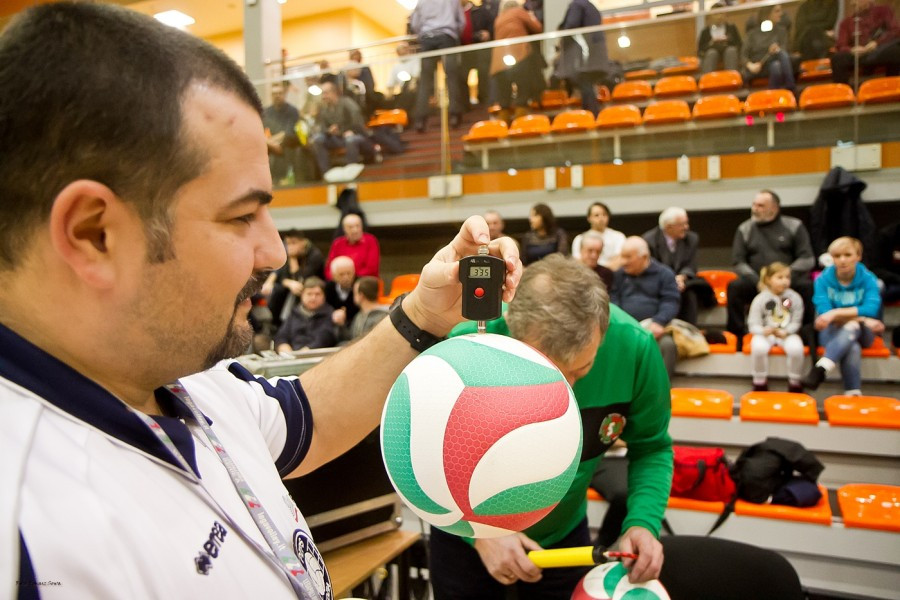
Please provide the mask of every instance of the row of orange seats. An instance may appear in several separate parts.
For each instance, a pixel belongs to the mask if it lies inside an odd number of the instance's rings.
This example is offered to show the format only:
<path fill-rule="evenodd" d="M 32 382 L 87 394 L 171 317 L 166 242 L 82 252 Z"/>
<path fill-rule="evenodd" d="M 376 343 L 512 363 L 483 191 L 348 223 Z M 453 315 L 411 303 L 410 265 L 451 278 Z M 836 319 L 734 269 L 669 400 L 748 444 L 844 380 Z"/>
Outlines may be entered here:
<path fill-rule="evenodd" d="M 583 132 L 597 128 L 611 128 L 683 122 L 690 120 L 704 120 L 733 117 L 743 114 L 760 115 L 793 111 L 798 107 L 797 100 L 789 90 L 761 90 L 750 94 L 744 103 L 732 94 L 706 96 L 697 100 L 692 110 L 684 100 L 666 100 L 650 103 L 642 113 L 638 107 L 630 104 L 607 106 L 595 118 L 589 111 L 571 110 L 560 113 L 551 121 L 547 115 L 533 114 L 517 118 L 510 126 L 500 120 L 478 121 L 462 139 L 467 142 L 485 142 L 508 138 L 534 137 L 551 133 Z M 867 81 L 862 85 L 858 96 L 846 84 L 822 84 L 809 86 L 801 93 L 799 107 L 804 110 L 811 110 L 851 106 L 857 102 L 865 104 L 900 101 L 900 77 L 886 77 Z"/>

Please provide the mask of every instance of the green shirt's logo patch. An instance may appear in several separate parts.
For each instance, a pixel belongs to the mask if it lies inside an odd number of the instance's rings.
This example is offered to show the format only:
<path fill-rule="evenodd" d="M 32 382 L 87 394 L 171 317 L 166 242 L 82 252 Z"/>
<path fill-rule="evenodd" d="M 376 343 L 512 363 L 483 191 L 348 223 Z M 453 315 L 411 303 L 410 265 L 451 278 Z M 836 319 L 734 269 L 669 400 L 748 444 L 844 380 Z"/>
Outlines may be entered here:
<path fill-rule="evenodd" d="M 626 422 L 626 418 L 622 415 L 618 413 L 612 413 L 604 418 L 599 429 L 599 437 L 604 444 L 612 444 L 621 434 L 624 429 Z"/>

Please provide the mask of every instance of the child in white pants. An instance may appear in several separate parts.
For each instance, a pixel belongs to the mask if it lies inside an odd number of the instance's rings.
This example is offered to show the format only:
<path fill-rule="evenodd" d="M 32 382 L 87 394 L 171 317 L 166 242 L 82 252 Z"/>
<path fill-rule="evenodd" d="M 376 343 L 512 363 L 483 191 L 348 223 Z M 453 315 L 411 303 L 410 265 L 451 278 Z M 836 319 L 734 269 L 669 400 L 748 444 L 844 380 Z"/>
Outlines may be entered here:
<path fill-rule="evenodd" d="M 804 352 L 803 342 L 797 333 L 801 326 L 804 307 L 801 296 L 790 288 L 791 271 L 789 266 L 778 261 L 762 268 L 760 274 L 759 293 L 751 303 L 748 318 L 748 328 L 752 336 L 751 347 L 753 387 L 754 391 L 768 391 L 768 353 L 773 345 L 782 346 L 787 357 L 788 392 L 802 392 L 803 388 L 800 383 Z"/>

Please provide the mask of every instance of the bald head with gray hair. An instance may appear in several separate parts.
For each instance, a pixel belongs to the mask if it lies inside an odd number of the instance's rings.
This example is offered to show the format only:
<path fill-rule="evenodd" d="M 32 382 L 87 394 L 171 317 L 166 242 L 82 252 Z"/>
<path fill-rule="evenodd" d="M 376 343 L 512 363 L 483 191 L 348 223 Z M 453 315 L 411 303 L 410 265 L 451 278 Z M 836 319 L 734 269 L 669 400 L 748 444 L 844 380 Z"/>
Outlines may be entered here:
<path fill-rule="evenodd" d="M 595 273 L 574 259 L 557 254 L 552 254 L 526 268 L 506 315 L 506 322 L 513 337 L 536 346 L 553 360 L 565 363 L 570 361 L 586 346 L 591 343 L 594 333 L 593 324 L 599 325 L 601 342 L 609 326 L 609 299 L 604 285 Z"/>

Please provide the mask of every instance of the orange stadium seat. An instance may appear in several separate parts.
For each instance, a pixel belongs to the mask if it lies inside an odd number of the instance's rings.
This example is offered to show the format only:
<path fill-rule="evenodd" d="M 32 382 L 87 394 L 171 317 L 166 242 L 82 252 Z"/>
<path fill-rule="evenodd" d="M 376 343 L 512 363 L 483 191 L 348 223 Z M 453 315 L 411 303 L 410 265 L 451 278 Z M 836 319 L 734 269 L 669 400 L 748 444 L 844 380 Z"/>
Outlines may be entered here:
<path fill-rule="evenodd" d="M 726 95 L 717 95 L 702 97 L 696 101 L 693 108 L 692 115 L 695 120 L 701 120 L 733 117 L 741 115 L 743 108 L 741 101 L 734 95 L 728 94 Z"/>
<path fill-rule="evenodd" d="M 797 105 L 796 100 L 793 93 L 788 90 L 778 89 L 759 91 L 750 94 L 745 101 L 745 112 L 749 114 L 759 114 L 759 115 L 793 111 Z"/>
<path fill-rule="evenodd" d="M 542 92 L 540 103 L 542 108 L 546 110 L 558 109 L 567 105 L 568 99 L 568 95 L 565 90 L 547 89 Z"/>
<path fill-rule="evenodd" d="M 642 124 L 642 119 L 640 111 L 636 106 L 629 104 L 624 105 L 610 106 L 602 109 L 598 115 L 596 122 L 598 127 L 603 128 L 630 127 L 636 126 Z"/>
<path fill-rule="evenodd" d="M 831 78 L 832 74 L 831 63 L 829 58 L 817 59 L 802 61 L 800 65 L 800 74 L 798 80 L 802 82 L 818 81 Z"/>
<path fill-rule="evenodd" d="M 666 97 L 690 95 L 697 93 L 697 82 L 693 77 L 686 75 L 680 75 L 676 76 L 670 76 L 659 79 L 654 87 L 654 95 L 659 98 Z"/>
<path fill-rule="evenodd" d="M 391 283 L 389 294 L 379 299 L 379 303 L 390 303 L 402 294 L 413 290 L 416 286 L 420 277 L 420 273 L 413 273 L 411 274 L 404 274 L 395 276 Z"/>
<path fill-rule="evenodd" d="M 372 119 L 368 122 L 367 126 L 374 127 L 387 125 L 402 126 L 406 126 L 408 123 L 408 116 L 406 111 L 402 109 L 394 109 L 390 110 L 380 110 L 376 111 Z"/>
<path fill-rule="evenodd" d="M 534 137 L 549 133 L 550 129 L 550 121 L 548 115 L 538 114 L 531 114 L 519 117 L 514 120 L 510 126 L 508 136 L 514 138 Z"/>
<path fill-rule="evenodd" d="M 697 272 L 698 276 L 706 280 L 712 288 L 719 306 L 727 306 L 727 287 L 729 283 L 737 278 L 737 274 L 731 271 L 721 270 L 702 270 Z"/>
<path fill-rule="evenodd" d="M 802 508 L 784 505 L 770 504 L 758 504 L 738 499 L 735 503 L 734 511 L 736 515 L 787 520 L 818 524 L 827 526 L 831 526 L 832 518 L 832 513 L 828 499 L 828 490 L 820 484 L 819 489 L 822 495 L 818 503 L 814 507 Z"/>
<path fill-rule="evenodd" d="M 593 115 L 590 111 L 582 110 L 569 110 L 558 114 L 553 120 L 550 130 L 554 133 L 580 132 L 595 128 L 595 120 Z"/>
<path fill-rule="evenodd" d="M 871 358 L 890 358 L 890 350 L 886 347 L 882 338 L 877 335 L 874 339 L 873 344 L 868 348 L 863 348 L 860 354 L 864 357 Z M 821 356 L 825 354 L 825 348 L 819 345 L 818 350 L 818 355 Z"/>
<path fill-rule="evenodd" d="M 877 428 L 900 429 L 900 400 L 895 398 L 876 396 L 851 396 L 837 395 L 826 398 L 825 403 L 826 418 L 831 426 L 845 426 Z"/>
<path fill-rule="evenodd" d="M 894 76 L 871 79 L 861 84 L 859 89 L 858 96 L 860 103 L 865 104 L 900 101 L 900 76 Z"/>
<path fill-rule="evenodd" d="M 643 117 L 644 123 L 649 125 L 658 124 L 665 124 L 682 122 L 690 120 L 691 113 L 687 103 L 682 100 L 663 100 L 651 104 L 646 107 Z"/>
<path fill-rule="evenodd" d="M 733 333 L 725 331 L 722 334 L 726 340 L 725 343 L 716 344 L 712 343 L 709 344 L 710 354 L 733 354 L 737 352 L 737 337 Z"/>
<path fill-rule="evenodd" d="M 507 137 L 508 133 L 508 127 L 505 121 L 497 120 L 487 120 L 485 121 L 479 121 L 473 124 L 470 129 L 468 134 L 464 135 L 462 139 L 466 142 L 484 142 L 495 141 Z"/>
<path fill-rule="evenodd" d="M 742 350 L 743 354 L 750 355 L 751 353 L 751 345 L 753 334 L 744 334 L 742 345 Z M 769 355 L 785 355 L 785 351 L 781 346 L 773 345 L 769 351 Z M 809 355 L 809 347 L 804 345 L 804 356 Z"/>
<path fill-rule="evenodd" d="M 488 113 L 491 115 L 495 115 L 501 112 L 502 108 L 499 104 L 491 104 L 488 109 Z"/>
<path fill-rule="evenodd" d="M 667 508 L 693 510 L 721 514 L 724 510 L 725 506 L 725 502 L 699 500 L 670 496 L 667 502 Z"/>
<path fill-rule="evenodd" d="M 677 59 L 683 64 L 664 68 L 661 73 L 663 75 L 675 75 L 696 73 L 699 69 L 699 58 L 695 56 L 681 56 Z"/>
<path fill-rule="evenodd" d="M 629 101 L 631 102 L 648 100 L 652 95 L 652 89 L 650 84 L 646 81 L 639 80 L 637 81 L 627 81 L 617 84 L 614 88 L 612 94 L 612 101 Z"/>
<path fill-rule="evenodd" d="M 806 394 L 786 392 L 759 392 L 753 391 L 742 395 L 740 402 L 740 419 L 746 421 L 759 421 L 806 424 L 815 425 L 819 424 L 819 418 L 815 399 Z"/>
<path fill-rule="evenodd" d="M 809 110 L 833 108 L 849 106 L 855 104 L 856 98 L 851 87 L 847 84 L 835 83 L 830 83 L 807 86 L 800 95 L 799 105 L 802 110 Z"/>
<path fill-rule="evenodd" d="M 709 418 L 730 419 L 733 414 L 733 395 L 724 390 L 701 388 L 671 388 L 672 415 L 686 417 Z"/>
<path fill-rule="evenodd" d="M 655 79 L 658 75 L 658 71 L 651 69 L 639 69 L 641 70 L 630 71 L 625 73 L 625 78 L 627 81 L 638 80 L 651 79 Z"/>
<path fill-rule="evenodd" d="M 739 71 L 733 70 L 723 70 L 719 71 L 714 71 L 701 75 L 698 86 L 700 92 L 707 93 L 738 90 L 742 87 L 743 83 L 742 77 Z"/>
<path fill-rule="evenodd" d="M 896 532 L 900 532 L 900 487 L 891 485 L 869 484 L 847 484 L 837 489 L 838 501 L 845 527 L 873 529 Z"/>

